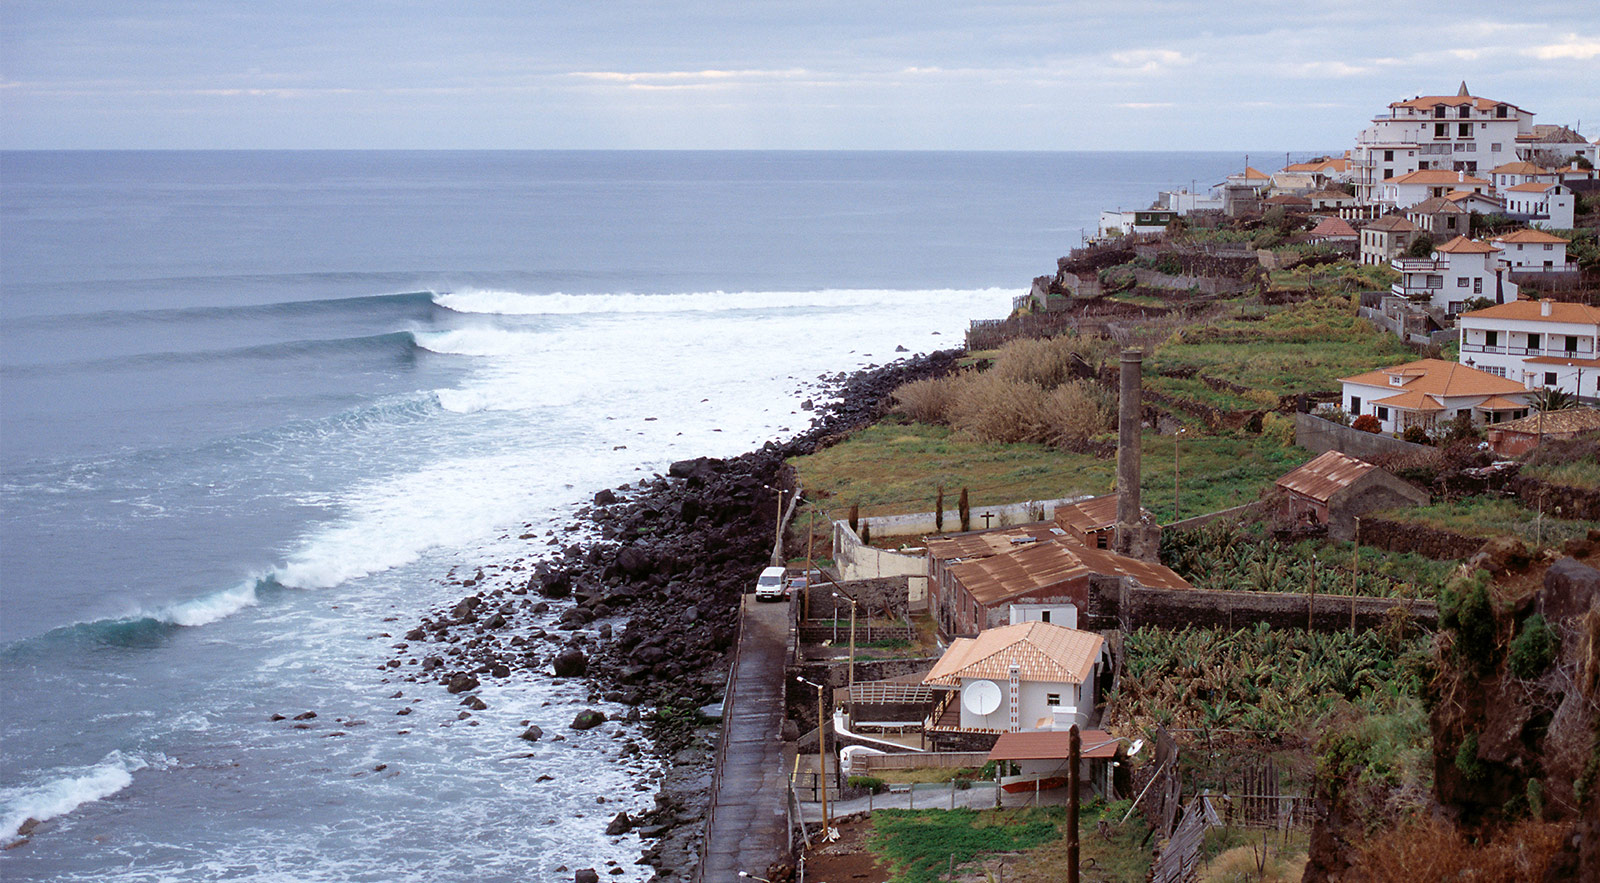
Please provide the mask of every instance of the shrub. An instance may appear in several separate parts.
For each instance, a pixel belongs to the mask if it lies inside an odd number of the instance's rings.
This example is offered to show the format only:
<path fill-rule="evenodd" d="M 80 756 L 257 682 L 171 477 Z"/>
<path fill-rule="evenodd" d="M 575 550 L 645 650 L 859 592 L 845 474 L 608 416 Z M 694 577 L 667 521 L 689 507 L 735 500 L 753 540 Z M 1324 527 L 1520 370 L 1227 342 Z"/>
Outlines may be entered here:
<path fill-rule="evenodd" d="M 1376 416 L 1369 414 L 1364 414 L 1354 419 L 1351 426 L 1355 430 L 1371 433 L 1379 433 L 1382 428 L 1381 423 Z"/>
<path fill-rule="evenodd" d="M 1431 440 L 1427 432 L 1420 425 L 1413 425 L 1406 428 L 1402 435 L 1403 440 L 1416 444 L 1429 444 Z"/>
<path fill-rule="evenodd" d="M 880 778 L 864 775 L 852 775 L 847 778 L 847 786 L 851 788 L 862 789 L 874 794 L 882 793 L 886 787 L 885 782 Z"/>
<path fill-rule="evenodd" d="M 1555 658 L 1558 647 L 1558 636 L 1541 615 L 1536 613 L 1525 621 L 1520 632 L 1510 644 L 1508 658 L 1512 673 L 1521 678 L 1533 678 L 1544 672 Z"/>
<path fill-rule="evenodd" d="M 1291 417 L 1276 413 L 1269 413 L 1262 419 L 1262 437 L 1280 447 L 1288 448 L 1295 444 L 1295 420 Z"/>
<path fill-rule="evenodd" d="M 1482 762 L 1478 757 L 1479 738 L 1477 733 L 1473 732 L 1466 736 L 1459 747 L 1454 759 L 1454 764 L 1457 769 L 1468 782 L 1482 781 L 1487 772 Z"/>
<path fill-rule="evenodd" d="M 1492 667 L 1495 657 L 1495 626 L 1494 613 L 1487 586 L 1489 573 L 1479 570 L 1470 579 L 1458 580 L 1442 592 L 1439 603 L 1439 623 L 1456 633 L 1455 652 L 1462 658 L 1475 664 L 1481 669 Z"/>
<path fill-rule="evenodd" d="M 926 423 L 944 423 L 961 378 L 957 377 L 923 379 L 902 385 L 891 393 L 898 410 L 913 420 Z"/>
<path fill-rule="evenodd" d="M 1092 365 L 1107 357 L 1114 348 L 1114 342 L 1098 335 L 1080 336 L 1073 333 L 1050 338 L 1026 338 L 1014 340 L 1004 345 L 996 355 L 994 373 L 1009 380 L 1032 383 L 1048 391 L 1073 379 L 1073 364 L 1078 360 Z"/>
<path fill-rule="evenodd" d="M 1420 234 L 1412 243 L 1407 251 L 1407 257 L 1421 259 L 1429 258 L 1434 251 L 1435 243 L 1431 236 L 1427 234 Z"/>

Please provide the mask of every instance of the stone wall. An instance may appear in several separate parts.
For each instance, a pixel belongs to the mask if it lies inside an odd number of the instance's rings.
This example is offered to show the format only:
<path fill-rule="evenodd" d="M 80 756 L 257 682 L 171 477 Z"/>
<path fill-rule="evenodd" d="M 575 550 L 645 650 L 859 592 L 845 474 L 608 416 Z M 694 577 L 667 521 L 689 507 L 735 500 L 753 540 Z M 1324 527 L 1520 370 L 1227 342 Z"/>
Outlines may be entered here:
<path fill-rule="evenodd" d="M 1436 560 L 1464 559 L 1472 555 L 1487 541 L 1482 537 L 1472 537 L 1424 525 L 1373 518 L 1362 520 L 1360 528 L 1361 543 L 1400 553 L 1410 552 Z"/>
<path fill-rule="evenodd" d="M 1086 615 L 1080 619 L 1080 627 L 1093 630 L 1128 629 L 1150 626 L 1176 630 L 1187 626 L 1238 629 L 1264 622 L 1272 628 L 1335 631 L 1350 629 L 1353 620 L 1357 630 L 1377 628 L 1389 621 L 1391 608 L 1404 608 L 1417 624 L 1433 628 L 1438 616 L 1433 602 L 1342 595 L 1151 589 L 1138 586 L 1125 579 L 1091 577 Z"/>
<path fill-rule="evenodd" d="M 1135 268 L 1135 283 L 1141 287 L 1185 291 L 1193 290 L 1203 294 L 1218 295 L 1238 294 L 1246 289 L 1246 283 L 1234 278 L 1165 274 L 1152 269 Z"/>
<path fill-rule="evenodd" d="M 1298 445 L 1318 454 L 1331 450 L 1337 450 L 1355 458 L 1367 460 L 1385 453 L 1398 452 L 1425 452 L 1434 450 L 1428 446 L 1411 443 L 1385 435 L 1360 431 L 1306 413 L 1296 413 L 1295 417 L 1296 425 L 1295 440 Z"/>
<path fill-rule="evenodd" d="M 1556 508 L 1561 508 L 1561 517 L 1569 519 L 1600 520 L 1600 490 L 1580 488 L 1554 484 L 1534 477 L 1519 475 L 1510 482 L 1510 489 L 1531 510 L 1553 513 Z"/>
<path fill-rule="evenodd" d="M 841 582 L 837 588 L 834 583 L 823 580 L 807 588 L 810 616 L 816 620 L 829 617 L 836 602 L 841 609 L 843 617 L 849 615 L 849 602 L 832 598 L 836 590 L 856 600 L 859 610 L 858 616 L 863 617 L 870 611 L 895 617 L 903 616 L 907 612 L 908 600 L 908 576 L 892 576 Z"/>

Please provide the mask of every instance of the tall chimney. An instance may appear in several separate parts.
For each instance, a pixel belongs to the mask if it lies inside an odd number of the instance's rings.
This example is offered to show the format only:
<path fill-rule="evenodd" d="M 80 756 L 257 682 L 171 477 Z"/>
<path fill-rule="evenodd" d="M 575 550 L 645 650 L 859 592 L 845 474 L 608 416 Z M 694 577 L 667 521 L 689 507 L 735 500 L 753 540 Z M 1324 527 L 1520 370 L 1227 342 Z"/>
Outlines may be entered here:
<path fill-rule="evenodd" d="M 1117 452 L 1117 525 L 1137 525 L 1140 521 L 1140 472 L 1142 352 L 1137 349 L 1122 350 L 1120 362 L 1119 419 L 1119 440 Z"/>

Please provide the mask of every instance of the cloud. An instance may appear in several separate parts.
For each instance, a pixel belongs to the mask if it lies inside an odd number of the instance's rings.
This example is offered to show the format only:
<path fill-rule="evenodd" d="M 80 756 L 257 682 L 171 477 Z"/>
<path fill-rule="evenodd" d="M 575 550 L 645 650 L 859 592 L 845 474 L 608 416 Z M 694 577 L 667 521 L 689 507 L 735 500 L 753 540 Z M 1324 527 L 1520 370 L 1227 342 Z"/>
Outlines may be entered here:
<path fill-rule="evenodd" d="M 1109 56 L 1112 62 L 1124 68 L 1124 72 L 1132 72 L 1149 74 L 1162 72 L 1172 67 L 1189 63 L 1194 59 L 1178 51 L 1166 49 L 1141 49 L 1113 53 Z"/>
<path fill-rule="evenodd" d="M 1575 33 L 1565 35 L 1561 41 L 1533 47 L 1525 50 L 1525 54 L 1544 60 L 1574 59 L 1579 60 L 1588 60 L 1600 55 L 1600 39 L 1581 37 Z"/>
<path fill-rule="evenodd" d="M 770 70 L 760 69 L 730 70 L 711 69 L 688 71 L 658 71 L 636 72 L 608 71 L 573 71 L 566 75 L 571 78 L 641 90 L 672 90 L 728 88 L 759 83 L 784 82 L 815 79 L 815 75 L 804 68 Z"/>
<path fill-rule="evenodd" d="M 1172 102 L 1122 102 L 1114 105 L 1115 107 L 1140 110 L 1149 109 L 1160 109 L 1173 107 L 1176 105 Z"/>

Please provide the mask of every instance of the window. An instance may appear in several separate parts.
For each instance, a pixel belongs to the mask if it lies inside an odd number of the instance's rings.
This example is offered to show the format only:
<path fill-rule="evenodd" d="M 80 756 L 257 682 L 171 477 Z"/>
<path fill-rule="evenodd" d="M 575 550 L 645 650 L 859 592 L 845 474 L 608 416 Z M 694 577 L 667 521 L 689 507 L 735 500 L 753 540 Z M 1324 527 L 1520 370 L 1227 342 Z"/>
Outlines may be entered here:
<path fill-rule="evenodd" d="M 1553 251 L 1553 244 L 1548 243 L 1544 245 L 1544 251 Z"/>
<path fill-rule="evenodd" d="M 1434 129 L 1434 138 L 1448 138 L 1448 123 L 1436 123 Z"/>
<path fill-rule="evenodd" d="M 1102 531 L 1096 534 L 1096 547 L 1102 549 L 1108 548 L 1108 532 Z"/>
<path fill-rule="evenodd" d="M 1446 108 L 1442 105 L 1437 105 L 1434 109 L 1434 117 L 1442 119 L 1446 117 Z"/>
<path fill-rule="evenodd" d="M 1483 280 L 1481 276 L 1473 280 L 1473 290 L 1475 294 L 1481 294 L 1483 291 Z"/>
<path fill-rule="evenodd" d="M 1505 377 L 1507 372 L 1506 368 L 1498 366 L 1482 366 L 1479 370 L 1498 377 Z"/>
<path fill-rule="evenodd" d="M 1484 333 L 1484 342 L 1485 346 L 1496 346 L 1498 332 L 1494 330 L 1486 330 Z"/>
<path fill-rule="evenodd" d="M 1527 348 L 1531 350 L 1539 350 L 1541 343 L 1541 334 L 1529 333 L 1527 336 Z"/>
<path fill-rule="evenodd" d="M 1566 335 L 1564 343 L 1564 351 L 1570 354 L 1577 352 L 1579 339 L 1576 335 Z"/>
<path fill-rule="evenodd" d="M 1458 117 L 1464 119 L 1468 118 L 1470 114 L 1470 107 L 1467 105 L 1461 105 L 1458 109 Z"/>
<path fill-rule="evenodd" d="M 1388 407 L 1382 406 L 1378 406 L 1376 409 L 1376 416 L 1381 421 L 1387 422 L 1389 419 L 1389 411 Z"/>
<path fill-rule="evenodd" d="M 1502 152 L 1502 144 L 1497 142 L 1490 145 L 1490 152 L 1495 153 Z"/>
<path fill-rule="evenodd" d="M 1394 157 L 1394 150 L 1385 150 L 1383 158 L 1385 162 L 1393 161 Z"/>
<path fill-rule="evenodd" d="M 1458 125 L 1458 137 L 1465 138 L 1470 137 L 1472 128 L 1470 123 L 1462 123 Z"/>
<path fill-rule="evenodd" d="M 1502 104 L 1496 106 L 1496 117 L 1503 119 L 1508 117 L 1508 107 Z"/>
<path fill-rule="evenodd" d="M 1047 610 L 1041 612 L 1041 622 L 1047 623 L 1051 623 L 1051 612 Z"/>
<path fill-rule="evenodd" d="M 1386 180 L 1391 179 L 1394 175 L 1393 169 L 1388 168 L 1383 169 L 1383 179 Z"/>
<path fill-rule="evenodd" d="M 1046 697 L 1046 705 L 1052 707 L 1057 707 L 1061 705 L 1061 693 L 1048 693 Z"/>
<path fill-rule="evenodd" d="M 1350 399 L 1350 403 L 1349 414 L 1358 415 L 1361 413 L 1361 407 L 1362 401 L 1360 397 L 1352 396 Z"/>
<path fill-rule="evenodd" d="M 1555 386 L 1557 383 L 1557 374 L 1554 372 L 1544 372 L 1544 386 Z"/>
<path fill-rule="evenodd" d="M 1466 277 L 1462 277 L 1457 279 L 1457 287 L 1463 288 L 1468 287 L 1469 281 Z"/>

